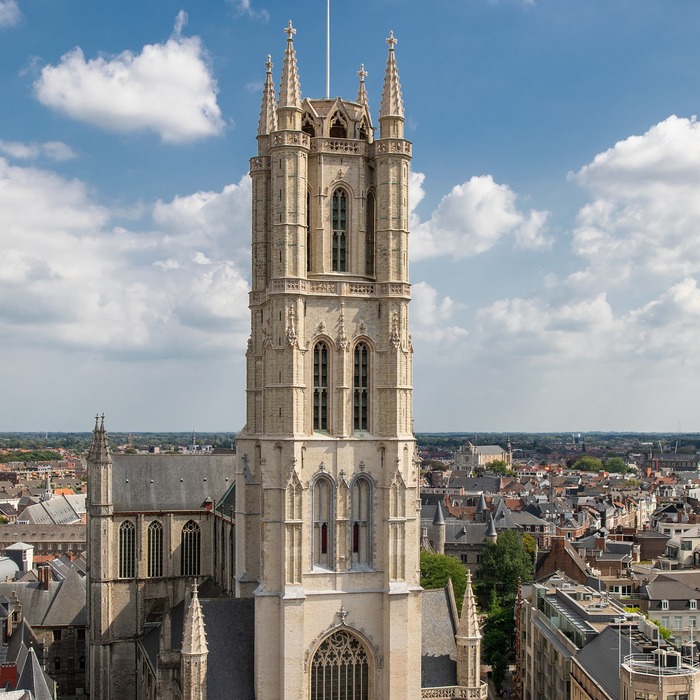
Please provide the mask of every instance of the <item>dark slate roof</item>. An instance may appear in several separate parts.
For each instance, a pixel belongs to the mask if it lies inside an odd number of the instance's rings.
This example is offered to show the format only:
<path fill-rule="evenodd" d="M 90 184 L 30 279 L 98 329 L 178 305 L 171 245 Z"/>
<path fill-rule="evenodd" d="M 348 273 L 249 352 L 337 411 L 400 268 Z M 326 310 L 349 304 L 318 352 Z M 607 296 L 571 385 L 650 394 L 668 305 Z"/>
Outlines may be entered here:
<path fill-rule="evenodd" d="M 86 603 L 86 586 L 85 579 L 74 569 L 70 567 L 64 580 L 60 582 L 60 586 L 42 623 L 44 627 L 54 627 L 75 625 L 80 626 L 87 626 Z"/>
<path fill-rule="evenodd" d="M 17 684 L 18 688 L 31 691 L 35 700 L 53 700 L 54 697 L 53 688 L 54 683 L 44 672 L 41 668 L 35 651 L 32 647 Z"/>
<path fill-rule="evenodd" d="M 421 686 L 424 688 L 456 685 L 456 646 L 455 637 L 457 624 L 447 588 L 441 589 L 425 590 L 422 595 L 422 643 Z"/>
<path fill-rule="evenodd" d="M 254 658 L 253 654 L 254 638 L 254 599 L 201 599 L 201 603 L 209 652 L 207 662 L 210 671 L 207 676 L 207 700 L 254 700 Z M 212 673 L 210 669 L 216 669 L 216 673 Z"/>
<path fill-rule="evenodd" d="M 609 626 L 581 649 L 575 656 L 576 661 L 604 690 L 612 700 L 619 700 L 619 656 L 623 658 L 631 653 L 636 654 L 643 652 L 633 642 L 630 653 L 630 636 L 620 634 L 617 628 Z"/>
<path fill-rule="evenodd" d="M 201 509 L 207 497 L 217 502 L 234 482 L 235 455 L 224 455 L 113 455 L 113 502 L 115 512 L 189 511 Z"/>
<path fill-rule="evenodd" d="M 480 523 L 458 519 L 448 516 L 445 520 L 445 542 L 451 544 L 463 544 L 478 545 L 484 543 L 487 529 L 487 523 Z M 434 508 L 424 506 L 421 512 L 421 528 L 427 528 L 429 540 L 432 540 L 435 535 L 433 522 Z"/>
<path fill-rule="evenodd" d="M 454 470 L 450 478 L 449 483 L 449 487 L 463 487 L 466 492 L 482 492 L 491 494 L 500 492 L 500 477 L 490 477 L 474 478 L 469 476 L 468 472 L 462 471 Z"/>

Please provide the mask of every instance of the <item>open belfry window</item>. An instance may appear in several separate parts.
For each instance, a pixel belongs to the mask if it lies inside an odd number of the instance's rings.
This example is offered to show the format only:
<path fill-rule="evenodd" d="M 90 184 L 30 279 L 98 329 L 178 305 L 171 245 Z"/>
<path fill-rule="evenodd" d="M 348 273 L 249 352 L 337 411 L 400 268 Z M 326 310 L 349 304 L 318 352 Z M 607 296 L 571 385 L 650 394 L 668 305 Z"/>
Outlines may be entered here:
<path fill-rule="evenodd" d="M 366 343 L 360 342 L 355 347 L 354 352 L 353 375 L 353 424 L 354 430 L 365 431 L 369 429 L 369 397 L 368 393 L 369 385 L 369 349 Z"/>
<path fill-rule="evenodd" d="M 313 361 L 314 365 L 313 370 L 314 382 L 313 405 L 313 426 L 314 430 L 323 431 L 328 431 L 328 371 L 329 353 L 328 346 L 325 342 L 321 341 L 314 346 L 313 357 Z"/>
<path fill-rule="evenodd" d="M 338 188 L 333 192 L 332 201 L 332 270 L 335 272 L 345 272 L 347 268 L 347 194 L 344 189 Z"/>
<path fill-rule="evenodd" d="M 333 564 L 333 532 L 332 523 L 334 487 L 329 477 L 321 475 L 317 478 L 314 484 L 312 492 L 313 504 L 313 566 L 331 569 Z"/>
<path fill-rule="evenodd" d="M 333 117 L 331 123 L 329 134 L 330 138 L 347 138 L 347 126 L 344 120 L 340 115 L 341 114 L 336 113 Z"/>
<path fill-rule="evenodd" d="M 119 530 L 119 578 L 133 578 L 135 574 L 135 527 L 132 521 L 127 520 L 122 523 Z"/>
<path fill-rule="evenodd" d="M 307 134 L 311 137 L 316 137 L 315 129 L 314 125 L 309 116 L 309 115 L 305 114 L 303 119 L 302 126 L 302 131 Z"/>

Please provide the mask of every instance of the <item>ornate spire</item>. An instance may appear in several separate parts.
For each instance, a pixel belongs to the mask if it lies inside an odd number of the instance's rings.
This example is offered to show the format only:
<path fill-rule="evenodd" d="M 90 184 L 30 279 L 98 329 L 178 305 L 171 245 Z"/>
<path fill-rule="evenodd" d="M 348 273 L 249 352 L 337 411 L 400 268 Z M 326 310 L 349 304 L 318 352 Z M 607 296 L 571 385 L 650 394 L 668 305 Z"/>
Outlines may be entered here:
<path fill-rule="evenodd" d="M 481 637 L 477 608 L 471 582 L 471 571 L 467 568 L 467 580 L 457 632 L 458 637 L 470 639 L 480 639 Z"/>
<path fill-rule="evenodd" d="M 271 56 L 268 55 L 266 65 L 266 77 L 263 91 L 258 130 L 258 135 L 267 135 L 276 130 L 277 126 L 276 107 L 274 85 L 272 75 L 272 67 Z"/>
<path fill-rule="evenodd" d="M 101 417 L 97 415 L 91 444 L 88 453 L 88 462 L 95 464 L 111 464 L 111 456 L 108 441 L 108 437 L 105 428 L 105 417 L 103 413 Z"/>
<path fill-rule="evenodd" d="M 287 45 L 284 60 L 279 93 L 279 108 L 288 108 L 301 109 L 301 95 L 300 86 L 297 69 L 296 55 L 293 42 L 293 37 L 296 32 L 290 20 L 285 32 L 287 35 Z"/>
<path fill-rule="evenodd" d="M 383 90 L 380 109 L 380 119 L 384 117 L 398 117 L 403 119 L 404 115 L 404 110 L 399 79 L 394 47 L 397 42 L 392 31 L 386 41 L 389 47 Z"/>
<path fill-rule="evenodd" d="M 368 106 L 368 97 L 365 84 L 365 79 L 368 74 L 366 70 L 365 72 L 364 64 L 361 64 L 360 69 L 357 73 L 360 79 L 357 97 L 357 102 L 364 106 Z"/>
<path fill-rule="evenodd" d="M 192 592 L 192 597 L 185 616 L 183 633 L 182 654 L 193 655 L 203 655 L 208 653 L 208 649 L 202 611 L 198 595 L 198 589 L 196 579 L 195 580 Z"/>

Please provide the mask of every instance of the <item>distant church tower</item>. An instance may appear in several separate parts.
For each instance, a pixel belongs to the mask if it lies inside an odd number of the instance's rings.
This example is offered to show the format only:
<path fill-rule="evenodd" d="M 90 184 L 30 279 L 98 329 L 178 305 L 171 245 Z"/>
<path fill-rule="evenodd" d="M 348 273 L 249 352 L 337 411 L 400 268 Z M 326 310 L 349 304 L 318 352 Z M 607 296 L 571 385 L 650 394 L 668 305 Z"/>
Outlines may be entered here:
<path fill-rule="evenodd" d="M 412 350 L 408 324 L 408 199 L 411 144 L 404 139 L 404 111 L 395 56 L 395 39 L 391 34 L 379 116 L 379 138 L 375 138 L 364 81 L 366 74 L 361 68 L 357 99 L 302 99 L 290 21 L 278 99 L 274 95 L 271 63 L 268 59 L 258 133 L 258 152 L 250 164 L 253 186 L 251 332 L 247 353 L 247 424 L 237 438 L 236 575 L 238 594 L 255 596 L 255 700 L 327 699 L 327 688 L 337 688 L 337 698 L 417 700 L 421 693 L 421 590 L 419 584 L 418 482 L 412 428 Z"/>

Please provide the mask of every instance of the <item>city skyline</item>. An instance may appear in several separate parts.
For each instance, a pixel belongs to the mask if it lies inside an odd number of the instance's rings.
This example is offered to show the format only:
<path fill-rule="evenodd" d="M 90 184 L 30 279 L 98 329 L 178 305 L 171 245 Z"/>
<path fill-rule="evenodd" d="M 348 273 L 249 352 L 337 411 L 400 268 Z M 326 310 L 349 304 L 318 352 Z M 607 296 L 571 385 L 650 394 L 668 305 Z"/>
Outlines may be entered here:
<path fill-rule="evenodd" d="M 375 127 L 386 58 L 386 36 L 393 31 L 406 111 L 406 137 L 413 142 L 411 264 L 415 431 L 698 431 L 693 392 L 700 370 L 695 354 L 700 310 L 700 131 L 694 116 L 700 103 L 697 34 L 700 6 L 694 3 L 569 3 L 517 0 L 421 3 L 412 0 L 362 1 L 351 6 L 331 3 L 331 96 L 355 97 L 362 63 Z M 105 413 L 110 430 L 239 430 L 244 420 L 244 354 L 248 331 L 250 207 L 248 160 L 253 154 L 266 56 L 271 54 L 278 86 L 289 17 L 295 26 L 302 98 L 325 94 L 326 2 L 320 1 L 293 8 L 279 1 L 133 3 L 99 6 L 60 0 L 44 6 L 20 0 L 0 0 L 0 79 L 6 107 L 0 115 L 0 370 L 0 430 L 88 431 L 95 412 Z"/>

